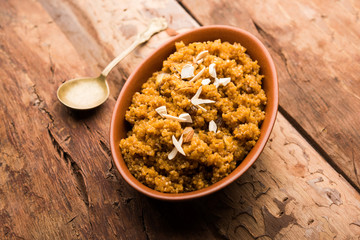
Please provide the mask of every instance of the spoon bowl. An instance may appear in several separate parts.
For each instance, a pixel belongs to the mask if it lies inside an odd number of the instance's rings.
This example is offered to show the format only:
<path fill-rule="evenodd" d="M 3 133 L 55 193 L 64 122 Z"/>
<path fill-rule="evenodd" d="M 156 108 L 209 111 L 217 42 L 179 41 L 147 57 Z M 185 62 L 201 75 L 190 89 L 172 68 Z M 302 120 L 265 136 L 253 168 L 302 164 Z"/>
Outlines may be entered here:
<path fill-rule="evenodd" d="M 59 87 L 57 92 L 57 96 L 61 103 L 68 107 L 75 109 L 82 110 L 86 110 L 91 109 L 97 107 L 106 101 L 109 96 L 110 92 L 108 84 L 106 80 L 105 76 L 101 75 L 96 78 L 82 78 L 72 79 L 66 82 Z"/>

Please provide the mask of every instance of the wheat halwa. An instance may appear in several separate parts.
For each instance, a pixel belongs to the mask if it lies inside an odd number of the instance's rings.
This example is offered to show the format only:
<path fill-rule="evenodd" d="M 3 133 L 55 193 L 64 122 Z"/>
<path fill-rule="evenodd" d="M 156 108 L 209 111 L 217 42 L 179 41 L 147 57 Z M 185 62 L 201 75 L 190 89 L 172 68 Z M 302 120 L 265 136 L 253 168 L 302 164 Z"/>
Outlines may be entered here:
<path fill-rule="evenodd" d="M 141 91 L 134 94 L 131 105 L 127 111 L 125 117 L 132 127 L 126 138 L 119 141 L 122 155 L 131 173 L 141 182 L 147 186 L 160 192 L 173 193 L 188 192 L 204 188 L 220 180 L 230 174 L 245 157 L 255 144 L 260 135 L 260 126 L 265 117 L 264 110 L 267 100 L 262 84 L 263 76 L 259 74 L 259 65 L 245 53 L 246 49 L 238 43 L 231 44 L 218 40 L 206 42 L 195 42 L 186 46 L 183 42 L 176 43 L 176 52 L 172 54 L 163 63 L 162 70 L 154 73 L 142 87 Z"/>

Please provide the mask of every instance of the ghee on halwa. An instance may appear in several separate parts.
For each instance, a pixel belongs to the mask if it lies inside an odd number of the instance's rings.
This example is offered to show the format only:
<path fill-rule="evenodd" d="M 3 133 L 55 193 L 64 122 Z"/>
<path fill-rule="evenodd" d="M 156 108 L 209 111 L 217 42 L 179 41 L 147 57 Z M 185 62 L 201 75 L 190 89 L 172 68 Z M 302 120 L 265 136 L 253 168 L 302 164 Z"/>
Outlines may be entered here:
<path fill-rule="evenodd" d="M 177 193 L 199 190 L 217 182 L 232 172 L 245 157 L 255 144 L 260 135 L 260 126 L 265 117 L 264 109 L 268 100 L 262 86 L 263 76 L 259 74 L 260 66 L 246 54 L 246 49 L 238 43 L 231 44 L 217 40 L 205 42 L 196 42 L 186 45 L 182 42 L 176 43 L 176 51 L 163 62 L 162 70 L 154 73 L 142 86 L 141 92 L 134 93 L 131 105 L 127 111 L 125 118 L 132 127 L 126 138 L 120 141 L 121 152 L 130 172 L 141 182 L 147 186 L 160 192 Z M 182 122 L 160 115 L 157 111 L 159 107 L 166 108 L 167 114 L 176 117 L 186 113 L 191 116 L 192 122 Z M 182 139 L 181 145 L 185 156 L 177 152 L 176 156 L 170 160 L 169 154 L 174 150 L 173 136 L 179 143 Z M 201 86 L 199 99 L 207 99 L 209 103 L 194 105 L 191 101 Z M 185 127 L 187 132 L 191 131 L 191 136 L 183 134 Z M 181 75 L 190 74 L 187 79 L 182 79 Z M 228 83 L 219 84 L 219 78 Z M 188 137 L 186 141 L 182 138 Z"/>

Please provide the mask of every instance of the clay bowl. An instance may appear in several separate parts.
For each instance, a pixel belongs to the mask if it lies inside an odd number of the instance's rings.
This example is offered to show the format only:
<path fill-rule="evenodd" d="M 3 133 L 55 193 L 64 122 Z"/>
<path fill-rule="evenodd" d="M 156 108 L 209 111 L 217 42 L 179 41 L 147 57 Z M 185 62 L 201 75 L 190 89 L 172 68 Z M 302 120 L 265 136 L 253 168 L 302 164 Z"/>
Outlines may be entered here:
<path fill-rule="evenodd" d="M 240 177 L 255 161 L 259 156 L 263 149 L 268 139 L 274 125 L 278 107 L 278 83 L 276 71 L 273 61 L 269 53 L 263 44 L 254 36 L 248 32 L 234 27 L 216 25 L 201 27 L 176 36 L 163 44 L 141 63 L 128 79 L 122 89 L 115 106 L 111 122 L 110 137 L 111 150 L 113 158 L 117 168 L 124 179 L 127 183 L 140 192 L 152 198 L 170 201 L 175 201 L 193 199 L 213 193 L 225 187 Z M 152 75 L 152 73 L 161 69 L 162 63 L 169 55 L 175 51 L 175 42 L 182 41 L 186 44 L 193 42 L 200 41 L 216 40 L 217 38 L 231 43 L 237 42 L 243 45 L 252 59 L 258 61 L 261 69 L 260 73 L 264 75 L 263 87 L 268 97 L 268 103 L 265 110 L 265 119 L 261 127 L 261 135 L 255 146 L 237 168 L 229 175 L 215 184 L 203 189 L 191 192 L 175 194 L 163 193 L 151 189 L 144 185 L 134 178 L 128 169 L 122 157 L 119 146 L 120 139 L 125 138 L 129 127 L 124 118 L 126 111 L 130 105 L 133 94 L 141 89 L 141 85 Z"/>

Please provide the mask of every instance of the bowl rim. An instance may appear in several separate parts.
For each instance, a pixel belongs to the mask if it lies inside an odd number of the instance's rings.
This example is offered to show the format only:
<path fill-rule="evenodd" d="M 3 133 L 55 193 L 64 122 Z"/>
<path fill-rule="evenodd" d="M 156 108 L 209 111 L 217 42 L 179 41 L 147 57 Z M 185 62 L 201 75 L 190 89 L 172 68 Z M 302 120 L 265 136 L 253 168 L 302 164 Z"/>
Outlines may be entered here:
<path fill-rule="evenodd" d="M 172 201 L 179 201 L 199 198 L 213 193 L 229 185 L 241 176 L 244 172 L 248 170 L 257 159 L 263 150 L 269 138 L 276 120 L 278 109 L 278 80 L 275 65 L 269 52 L 260 40 L 252 34 L 245 30 L 227 25 L 209 25 L 196 28 L 172 37 L 163 43 L 144 59 L 135 69 L 128 78 L 121 90 L 117 99 L 112 115 L 110 129 L 110 144 L 113 161 L 124 180 L 132 187 L 143 194 L 149 197 L 161 200 Z M 261 135 L 253 148 L 237 167 L 227 176 L 219 181 L 205 188 L 191 192 L 179 193 L 165 193 L 157 191 L 148 187 L 136 179 L 129 171 L 121 155 L 117 156 L 115 148 L 120 146 L 115 142 L 114 135 L 114 127 L 116 123 L 118 110 L 121 108 L 121 100 L 127 85 L 131 84 L 133 78 L 141 67 L 147 64 L 150 58 L 157 52 L 166 47 L 170 44 L 180 40 L 187 36 L 197 32 L 213 30 L 218 30 L 222 29 L 230 32 L 233 31 L 237 32 L 247 38 L 256 45 L 256 48 L 259 48 L 264 55 L 269 65 L 274 93 L 273 92 L 274 97 L 272 100 L 272 108 L 267 109 L 265 119 L 268 119 L 269 124 L 267 129 L 261 129 Z M 241 164 L 247 160 L 247 164 Z"/>

